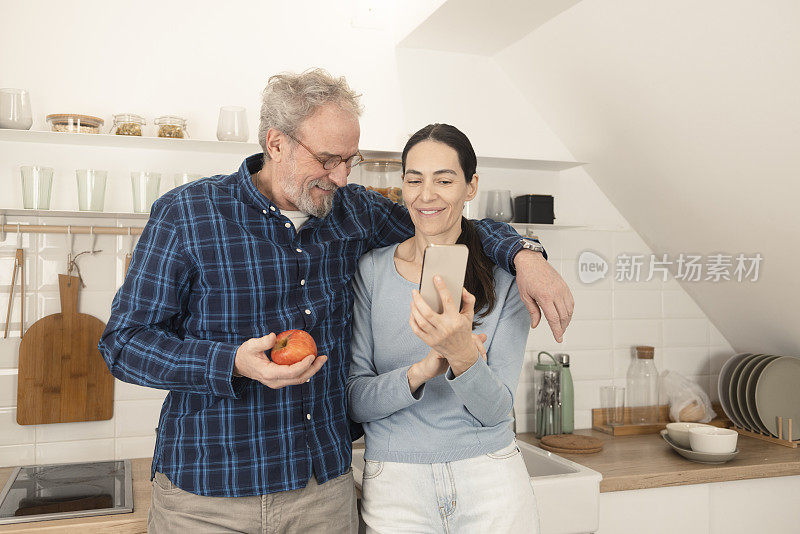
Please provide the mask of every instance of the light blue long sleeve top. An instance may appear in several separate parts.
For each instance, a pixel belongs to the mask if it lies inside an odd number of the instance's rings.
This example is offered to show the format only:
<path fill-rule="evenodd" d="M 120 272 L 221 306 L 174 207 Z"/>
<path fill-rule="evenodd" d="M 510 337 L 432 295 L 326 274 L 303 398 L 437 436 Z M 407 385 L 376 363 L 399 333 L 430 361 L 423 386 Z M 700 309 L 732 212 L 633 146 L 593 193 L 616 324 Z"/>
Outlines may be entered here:
<path fill-rule="evenodd" d="M 513 438 L 510 415 L 522 365 L 529 328 L 529 315 L 519 295 L 514 277 L 499 268 L 494 269 L 496 301 L 494 309 L 473 332 L 486 334 L 487 361 L 480 358 L 457 378 L 451 370 L 425 383 L 412 394 L 407 377 L 409 367 L 426 356 L 431 349 L 413 333 L 408 323 L 412 292 L 419 284 L 404 279 L 397 271 L 393 259 L 396 245 L 370 251 L 361 258 L 353 283 L 354 292 L 352 353 L 347 390 L 350 418 L 363 424 L 365 435 L 365 459 L 413 463 L 440 463 L 475 457 L 505 447 Z"/>

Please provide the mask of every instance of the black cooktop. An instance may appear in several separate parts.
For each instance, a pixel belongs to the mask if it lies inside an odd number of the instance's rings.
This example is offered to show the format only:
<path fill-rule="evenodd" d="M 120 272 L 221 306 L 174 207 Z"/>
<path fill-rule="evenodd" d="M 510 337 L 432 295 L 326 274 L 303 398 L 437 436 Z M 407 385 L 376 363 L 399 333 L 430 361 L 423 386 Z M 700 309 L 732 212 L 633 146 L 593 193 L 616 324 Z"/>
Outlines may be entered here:
<path fill-rule="evenodd" d="M 69 518 L 133 512 L 132 476 L 130 459 L 114 461 L 26 466 L 15 469 L 0 495 L 0 524 Z"/>

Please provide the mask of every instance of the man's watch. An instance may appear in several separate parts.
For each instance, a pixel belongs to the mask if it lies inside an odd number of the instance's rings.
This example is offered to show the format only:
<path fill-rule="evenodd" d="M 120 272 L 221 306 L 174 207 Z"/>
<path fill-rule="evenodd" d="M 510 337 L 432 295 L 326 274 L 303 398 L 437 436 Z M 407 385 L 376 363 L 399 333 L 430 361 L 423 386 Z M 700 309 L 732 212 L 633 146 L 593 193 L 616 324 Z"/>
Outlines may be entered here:
<path fill-rule="evenodd" d="M 526 239 L 524 238 L 519 240 L 522 245 L 523 249 L 525 249 L 544 254 L 545 249 L 540 243 L 531 239 Z"/>

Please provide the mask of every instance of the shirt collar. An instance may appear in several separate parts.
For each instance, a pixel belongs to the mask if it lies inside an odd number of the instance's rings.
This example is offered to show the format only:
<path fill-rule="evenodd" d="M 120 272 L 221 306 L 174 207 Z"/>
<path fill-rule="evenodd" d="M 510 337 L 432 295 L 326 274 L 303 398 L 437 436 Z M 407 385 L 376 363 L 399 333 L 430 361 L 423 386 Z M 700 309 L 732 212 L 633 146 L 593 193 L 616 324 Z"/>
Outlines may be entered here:
<path fill-rule="evenodd" d="M 237 178 L 243 201 L 255 207 L 260 210 L 266 211 L 267 215 L 280 215 L 281 211 L 271 200 L 258 190 L 253 180 L 253 175 L 259 172 L 263 166 L 264 155 L 260 153 L 251 156 L 245 159 L 237 172 Z M 320 219 L 310 215 L 303 228 L 310 228 L 319 223 Z"/>
<path fill-rule="evenodd" d="M 246 158 L 241 165 L 237 173 L 237 179 L 242 197 L 242 200 L 260 210 L 265 210 L 269 213 L 279 213 L 278 207 L 274 206 L 273 202 L 258 190 L 253 180 L 253 175 L 259 172 L 263 165 L 264 158 L 263 154 L 259 153 Z"/>

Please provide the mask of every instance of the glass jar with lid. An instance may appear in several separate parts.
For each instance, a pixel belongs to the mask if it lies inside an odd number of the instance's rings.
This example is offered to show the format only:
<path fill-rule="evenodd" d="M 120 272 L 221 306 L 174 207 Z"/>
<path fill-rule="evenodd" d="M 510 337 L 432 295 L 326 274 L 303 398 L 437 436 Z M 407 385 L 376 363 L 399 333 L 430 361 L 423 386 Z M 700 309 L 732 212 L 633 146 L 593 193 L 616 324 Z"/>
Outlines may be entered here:
<path fill-rule="evenodd" d="M 116 135 L 142 136 L 142 127 L 146 124 L 146 120 L 141 116 L 134 114 L 117 114 L 113 116 L 113 124 L 110 133 Z"/>
<path fill-rule="evenodd" d="M 100 134 L 100 129 L 104 123 L 103 119 L 92 116 L 77 114 L 53 114 L 47 115 L 46 120 L 50 125 L 52 131 L 56 132 L 79 133 Z"/>
<path fill-rule="evenodd" d="M 366 159 L 359 164 L 361 171 L 361 178 L 365 187 L 369 190 L 373 190 L 396 203 L 402 204 L 402 164 L 401 160 L 393 159 Z"/>
<path fill-rule="evenodd" d="M 165 138 L 184 138 L 188 137 L 186 126 L 187 122 L 185 118 L 169 115 L 156 118 L 154 122 L 157 127 L 157 136 Z"/>

